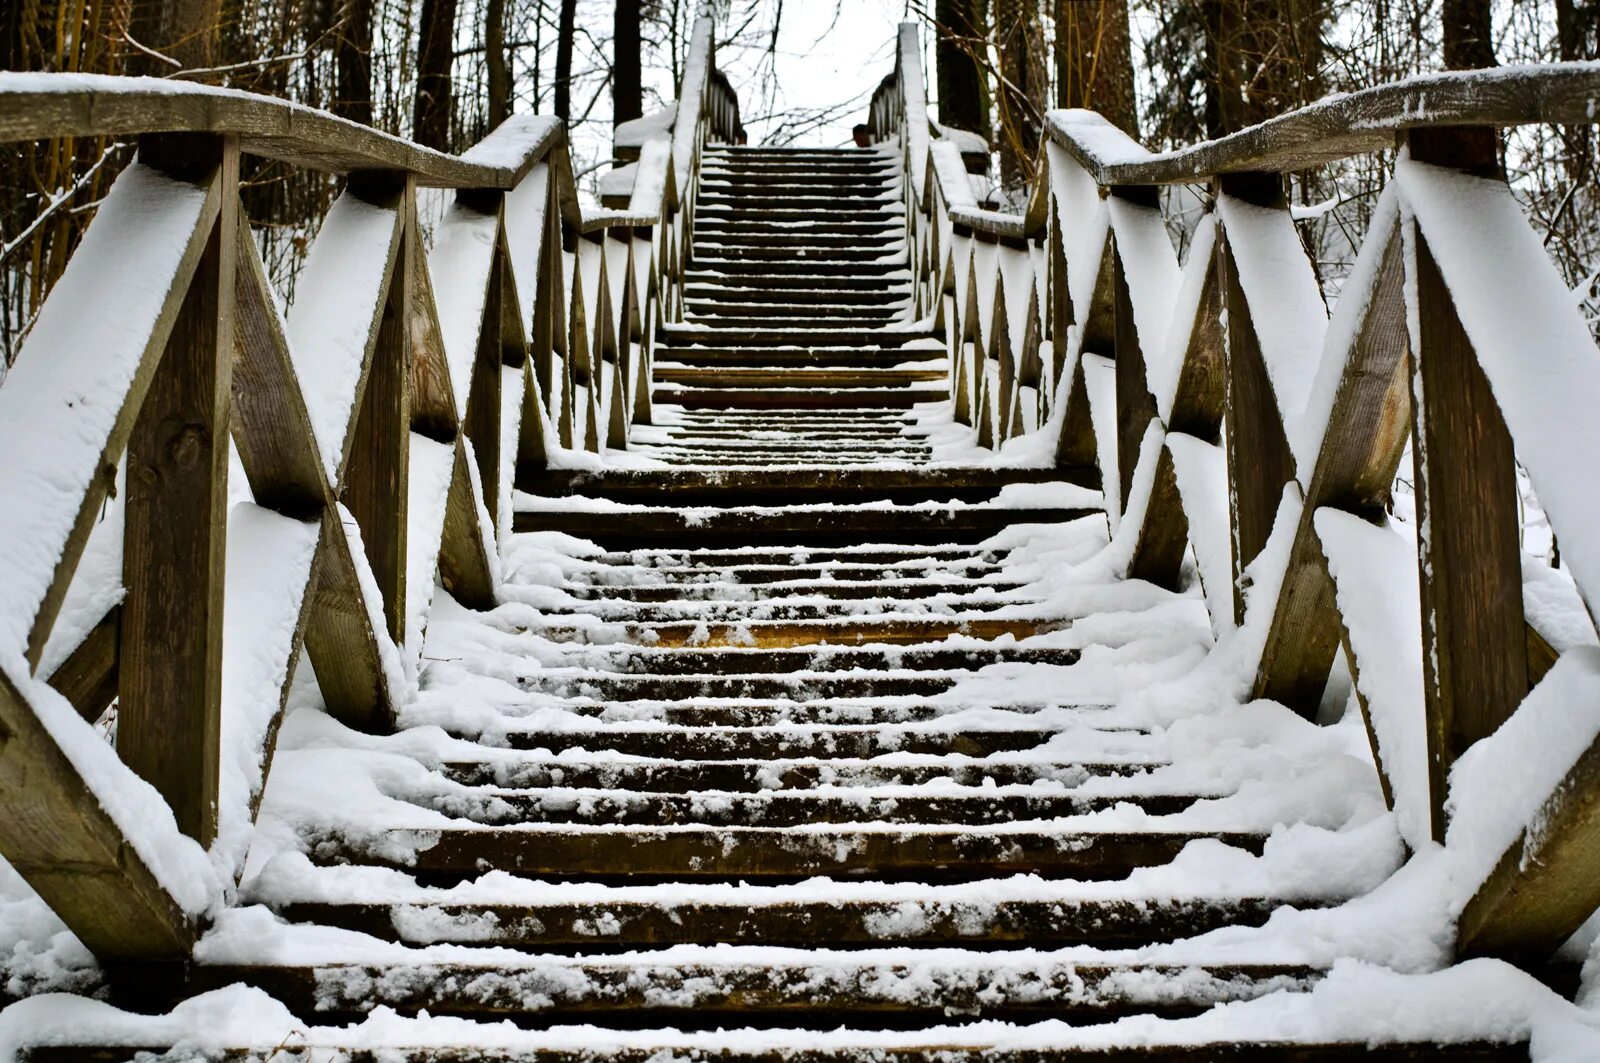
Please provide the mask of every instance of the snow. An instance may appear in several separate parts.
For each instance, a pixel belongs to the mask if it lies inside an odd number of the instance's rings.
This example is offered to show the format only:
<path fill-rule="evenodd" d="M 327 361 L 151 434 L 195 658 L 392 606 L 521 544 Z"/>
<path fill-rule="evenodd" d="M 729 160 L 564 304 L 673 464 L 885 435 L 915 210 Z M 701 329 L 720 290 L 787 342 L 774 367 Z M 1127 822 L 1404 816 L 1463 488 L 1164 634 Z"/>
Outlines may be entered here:
<path fill-rule="evenodd" d="M 674 126 L 677 106 L 675 101 L 641 117 L 624 122 L 616 126 L 613 135 L 613 144 L 616 149 L 641 148 L 655 138 L 666 136 L 670 143 L 670 135 Z"/>
<path fill-rule="evenodd" d="M 1143 162 L 1153 157 L 1150 152 L 1099 113 L 1091 110 L 1074 108 L 1049 111 L 1044 118 L 1053 142 L 1060 138 L 1070 141 L 1080 152 L 1091 160 L 1089 164 L 1096 169 L 1111 165 Z"/>
<path fill-rule="evenodd" d="M 1164 441 L 1170 453 L 1188 527 L 1189 535 L 1214 633 L 1219 636 L 1233 625 L 1233 595 L 1231 527 L 1227 505 L 1228 495 L 1226 455 L 1222 446 L 1208 443 L 1183 433 L 1169 433 Z"/>
<path fill-rule="evenodd" d="M 1203 217 L 1192 236 L 1187 261 L 1183 269 L 1181 282 L 1172 301 L 1171 323 L 1165 334 L 1165 343 L 1159 347 L 1142 344 L 1141 349 L 1146 365 L 1146 374 L 1152 396 L 1156 399 L 1159 417 L 1169 421 L 1194 329 L 1199 322 L 1206 277 L 1213 266 L 1217 227 L 1214 213 Z"/>
<path fill-rule="evenodd" d="M 222 672 L 221 764 L 219 784 L 217 837 L 210 852 L 220 875 L 231 880 L 243 864 L 252 833 L 254 802 L 265 780 L 268 738 L 278 719 L 281 692 L 287 686 L 321 523 L 296 521 L 245 501 L 232 506 L 228 524 Z"/>
<path fill-rule="evenodd" d="M 1174 319 L 1174 309 L 1183 279 L 1161 212 L 1157 209 L 1138 205 L 1114 196 L 1107 201 L 1118 256 L 1122 263 L 1132 309 L 1139 348 L 1145 359 L 1147 388 L 1157 395 L 1158 381 L 1174 377 L 1175 371 L 1163 365 L 1162 355 L 1167 354 L 1167 329 Z"/>
<path fill-rule="evenodd" d="M 296 285 L 296 300 L 287 314 L 286 335 L 315 438 L 330 482 L 336 483 L 346 441 L 356 419 L 355 401 L 369 345 L 376 335 L 389 265 L 399 250 L 400 221 L 397 210 L 368 204 L 347 191 L 334 201 L 309 252 Z M 437 291 L 442 311 L 448 291 Z"/>
<path fill-rule="evenodd" d="M 1217 199 L 1226 240 L 1249 306 L 1250 318 L 1284 424 L 1296 424 L 1305 411 L 1319 364 L 1328 318 L 1312 266 L 1287 211 L 1258 207 L 1225 194 Z"/>
<path fill-rule="evenodd" d="M 0 544 L 0 656 L 21 652 L 94 478 L 101 473 L 103 451 L 120 418 L 160 314 L 200 224 L 212 214 L 205 189 L 171 180 L 137 163 L 117 178 L 33 327 L 0 392 L 0 499 Z"/>
<path fill-rule="evenodd" d="M 404 658 L 409 668 L 416 668 L 422 654 L 429 613 L 434 597 L 440 548 L 446 513 L 447 498 L 455 465 L 455 447 L 411 432 L 409 442 L 408 503 L 405 650 Z"/>
<path fill-rule="evenodd" d="M 434 246 L 427 265 L 434 285 L 439 324 L 449 370 L 452 391 L 457 401 L 457 417 L 464 417 L 468 404 L 473 367 L 486 305 L 499 224 L 497 214 L 483 213 L 456 203 L 450 206 L 435 231 Z"/>
<path fill-rule="evenodd" d="M 1591 533 L 1600 519 L 1600 495 L 1593 490 L 1590 460 L 1600 449 L 1600 357 L 1586 323 L 1556 269 L 1505 184 L 1448 171 L 1402 157 L 1396 167 L 1396 180 L 1437 264 L 1516 445 L 1518 459 L 1526 469 L 1562 549 L 1563 558 L 1592 617 L 1600 603 L 1600 538 Z"/>
<path fill-rule="evenodd" d="M 1321 508 L 1314 514 L 1314 526 L 1334 579 L 1339 610 L 1354 654 L 1358 687 L 1363 696 L 1383 767 L 1391 788 L 1399 830 L 1413 850 L 1422 850 L 1433 837 L 1424 704 L 1419 579 L 1415 541 L 1398 526 L 1380 527 L 1337 509 Z"/>
<path fill-rule="evenodd" d="M 463 162 L 511 171 L 516 171 L 534 159 L 538 151 L 554 143 L 562 124 L 559 118 L 549 115 L 515 114 L 510 116 L 486 136 L 460 155 Z"/>
<path fill-rule="evenodd" d="M 664 135 L 650 137 L 643 143 L 631 187 L 631 195 L 628 209 L 631 214 L 664 218 L 667 211 L 669 168 L 671 160 L 671 139 Z"/>
<path fill-rule="evenodd" d="M 548 163 L 534 166 L 527 176 L 505 195 L 503 213 L 507 235 L 507 246 L 526 337 L 534 335 L 534 321 L 538 303 L 539 266 L 546 236 L 546 216 L 550 170 Z M 438 277 L 430 271 L 437 283 Z"/>

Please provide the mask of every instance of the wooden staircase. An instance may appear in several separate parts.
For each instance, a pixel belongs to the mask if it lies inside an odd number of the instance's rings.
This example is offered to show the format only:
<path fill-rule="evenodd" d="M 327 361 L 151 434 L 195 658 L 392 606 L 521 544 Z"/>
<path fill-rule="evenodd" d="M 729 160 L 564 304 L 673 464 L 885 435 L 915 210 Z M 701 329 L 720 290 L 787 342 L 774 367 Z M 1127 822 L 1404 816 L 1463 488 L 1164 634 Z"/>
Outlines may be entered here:
<path fill-rule="evenodd" d="M 706 153 L 684 323 L 662 329 L 655 378 L 657 421 L 637 450 L 667 466 L 597 472 L 553 469 L 520 486 L 514 528 L 565 559 L 559 580 L 508 572 L 507 606 L 456 626 L 477 632 L 478 655 L 429 665 L 455 674 L 445 692 L 482 691 L 482 709 L 443 739 L 419 729 L 391 798 L 414 817 L 367 831 L 306 830 L 285 874 L 267 867 L 200 945 L 197 962 L 164 981 L 141 969 L 118 992 L 164 1009 L 177 997 L 242 982 L 262 988 L 319 1027 L 357 1021 L 377 1007 L 561 1031 L 592 1023 L 602 1048 L 540 1051 L 538 1059 L 671 1059 L 1077 1059 L 1069 1040 L 1020 1050 L 990 1021 L 1096 1023 L 1127 1016 L 1176 1017 L 1315 984 L 1324 971 L 1266 960 L 1197 965 L 1147 960 L 1140 948 L 1267 920 L 1281 902 L 1270 895 L 1120 897 L 1094 887 L 1170 861 L 1197 839 L 1256 854 L 1266 839 L 1254 831 L 1166 829 L 1161 819 L 1221 794 L 1151 786 L 1162 745 L 1141 732 L 1097 721 L 1098 706 L 1035 696 L 976 700 L 962 690 L 984 669 L 1071 665 L 1083 651 L 1004 568 L 999 533 L 1098 517 L 1087 487 L 1057 484 L 1059 470 L 936 463 L 916 406 L 947 399 L 947 354 L 925 324 L 909 320 L 895 166 L 878 152 L 725 149 Z M 1147 1048 L 1088 1053 L 1096 1059 L 1516 1058 L 1522 1049 L 1475 1045 L 1166 1045 L 1154 1027 Z M 290 723 L 286 754 L 335 771 L 367 746 L 307 738 Z M 263 809 L 292 805 L 304 772 L 279 765 Z M 1083 816 L 1131 804 L 1148 822 L 1139 830 L 1100 828 Z M 481 1054 L 469 1030 L 456 1045 L 416 1052 L 429 1059 Z M 381 748 L 410 749 L 406 729 Z M 696 1030 L 700 1047 L 670 1048 Z"/>

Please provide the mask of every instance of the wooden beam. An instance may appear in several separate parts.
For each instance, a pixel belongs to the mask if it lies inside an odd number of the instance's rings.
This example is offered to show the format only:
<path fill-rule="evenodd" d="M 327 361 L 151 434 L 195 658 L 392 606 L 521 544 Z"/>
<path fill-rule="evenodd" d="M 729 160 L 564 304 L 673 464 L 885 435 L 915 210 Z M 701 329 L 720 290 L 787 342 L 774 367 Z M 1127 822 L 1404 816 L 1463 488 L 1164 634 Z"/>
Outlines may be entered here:
<path fill-rule="evenodd" d="M 176 959 L 189 955 L 197 928 L 135 850 L 40 717 L 38 710 L 4 668 L 0 668 L 0 852 L 88 949 L 101 959 Z"/>
<path fill-rule="evenodd" d="M 93 724 L 117 698 L 120 630 L 120 606 L 114 606 L 84 637 L 78 645 L 48 678 L 48 683 L 71 702 L 85 720 Z"/>
<path fill-rule="evenodd" d="M 1457 924 L 1457 950 L 1462 957 L 1490 955 L 1531 964 L 1543 964 L 1600 906 L 1600 778 L 1600 744 L 1599 740 L 1585 750 L 1532 819 L 1533 824 L 1509 848 L 1463 910 Z"/>
<path fill-rule="evenodd" d="M 1456 757 L 1510 716 L 1527 692 L 1527 648 L 1521 586 L 1518 497 L 1513 443 L 1422 232 L 1413 231 L 1419 347 L 1412 369 L 1412 390 L 1417 406 L 1412 419 L 1421 582 L 1424 683 L 1435 838 L 1443 840 L 1448 772 Z"/>
<path fill-rule="evenodd" d="M 313 603 L 306 627 L 305 641 L 328 712 L 347 726 L 373 734 L 391 729 L 395 710 L 384 673 L 381 654 L 343 522 L 343 510 L 331 505 L 323 516 L 312 588 Z"/>
<path fill-rule="evenodd" d="M 1294 465 L 1266 364 L 1226 232 L 1221 231 L 1217 238 L 1218 272 L 1227 319 L 1227 380 L 1225 410 L 1231 503 L 1232 544 L 1236 623 L 1243 623 L 1244 602 L 1238 579 L 1264 546 L 1270 534 L 1285 485 L 1294 478 Z M 1277 176 L 1245 175 L 1221 182 L 1221 194 L 1239 196 L 1258 206 L 1288 210 Z"/>
<path fill-rule="evenodd" d="M 1151 421 L 1157 419 L 1156 401 L 1148 389 L 1146 364 L 1135 322 L 1128 281 L 1121 254 L 1113 254 L 1116 416 L 1118 453 L 1117 458 L 1121 505 L 1125 513 L 1143 438 Z"/>
<path fill-rule="evenodd" d="M 445 517 L 441 539 L 438 570 L 441 584 L 463 605 L 470 609 L 488 610 L 498 604 L 485 544 L 486 529 L 481 525 L 478 507 L 472 488 L 465 448 L 458 443 L 455 448 L 454 464 L 446 501 Z"/>
<path fill-rule="evenodd" d="M 1367 239 L 1382 241 L 1380 264 L 1370 293 L 1349 293 L 1355 298 L 1367 297 L 1365 314 L 1343 369 L 1328 423 L 1311 475 L 1283 581 L 1275 602 L 1254 684 L 1254 697 L 1276 700 L 1311 718 L 1317 710 L 1342 633 L 1333 588 L 1312 522 L 1318 508 L 1331 507 L 1381 521 L 1409 434 L 1411 416 L 1401 237 L 1392 219 Z"/>
<path fill-rule="evenodd" d="M 171 806 L 180 829 L 207 846 L 215 835 L 219 778 L 221 714 L 221 647 L 226 533 L 230 379 L 233 356 L 234 273 L 238 238 L 237 197 L 225 194 L 220 214 L 129 439 L 127 458 L 117 749 L 124 762 L 161 792 Z M 237 187 L 238 144 L 222 138 L 163 138 L 141 146 L 141 159 L 178 175 L 203 167 L 219 175 L 223 189 Z"/>
<path fill-rule="evenodd" d="M 360 527 L 364 548 L 383 600 L 385 620 L 390 636 L 398 646 L 405 641 L 406 587 L 406 514 L 409 472 L 410 285 L 407 280 L 411 265 L 405 242 L 414 236 L 402 222 L 405 212 L 402 208 L 401 246 L 390 277 L 365 384 L 360 396 L 343 483 L 343 500 Z M 409 181 L 397 185 L 386 179 L 380 182 L 351 184 L 352 191 L 376 204 L 397 209 L 415 193 Z"/>

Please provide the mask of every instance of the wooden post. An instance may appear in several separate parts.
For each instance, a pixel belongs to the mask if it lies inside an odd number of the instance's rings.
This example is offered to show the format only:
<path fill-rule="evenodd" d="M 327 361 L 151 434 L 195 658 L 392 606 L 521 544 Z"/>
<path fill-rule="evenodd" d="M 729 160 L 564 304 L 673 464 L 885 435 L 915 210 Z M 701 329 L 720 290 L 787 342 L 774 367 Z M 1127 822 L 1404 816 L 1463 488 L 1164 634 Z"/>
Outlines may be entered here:
<path fill-rule="evenodd" d="M 490 522 L 498 523 L 499 477 L 500 459 L 501 375 L 504 315 L 502 308 L 506 270 L 499 235 L 503 219 L 497 225 L 496 245 L 491 254 L 491 262 L 478 337 L 466 396 L 462 432 L 471 442 Z M 492 216 L 501 212 L 503 198 L 498 192 L 462 192 L 457 198 L 464 207 Z"/>
<path fill-rule="evenodd" d="M 128 447 L 123 577 L 126 590 L 120 630 L 118 751 L 125 763 L 164 795 L 183 831 L 207 846 L 215 835 L 220 751 L 221 650 L 227 503 L 230 377 L 233 355 L 234 274 L 238 233 L 238 146 L 231 137 L 164 135 L 141 139 L 140 159 L 179 180 L 210 181 L 218 173 L 224 191 L 220 213 L 131 433 Z"/>
<path fill-rule="evenodd" d="M 406 603 L 406 523 L 409 470 L 410 419 L 408 393 L 410 370 L 408 257 L 403 248 L 396 258 L 361 402 L 344 479 L 343 500 L 360 527 L 366 555 L 383 598 L 385 621 L 396 644 L 403 644 Z M 349 188 L 363 200 L 392 208 L 414 194 L 414 179 L 399 172 L 352 174 Z M 408 226 L 402 241 L 414 238 Z"/>
<path fill-rule="evenodd" d="M 1142 442 L 1150 422 L 1158 417 L 1156 400 L 1149 392 L 1145 360 L 1136 326 L 1127 275 L 1119 249 L 1112 257 L 1114 271 L 1113 280 L 1116 407 L 1117 411 L 1118 471 L 1122 509 L 1126 511 Z M 1148 185 L 1114 189 L 1112 194 L 1142 206 L 1153 208 L 1158 206 L 1156 190 Z"/>
<path fill-rule="evenodd" d="M 1235 611 L 1235 622 L 1243 623 L 1244 606 L 1240 577 L 1264 546 L 1271 531 L 1284 485 L 1294 478 L 1294 466 L 1276 399 L 1231 248 L 1223 230 L 1217 240 L 1218 267 L 1226 313 L 1227 383 L 1225 410 L 1227 432 Z M 1288 210 L 1279 174 L 1227 174 L 1219 178 L 1219 192 L 1264 208 Z"/>
<path fill-rule="evenodd" d="M 1497 404 L 1422 231 L 1413 228 L 1413 265 L 1419 348 L 1412 359 L 1413 431 L 1423 641 L 1424 682 L 1434 837 L 1443 840 L 1446 782 L 1451 764 L 1474 742 L 1496 730 L 1527 694 L 1527 654 L 1521 583 L 1518 495 L 1513 444 Z M 1408 137 L 1412 158 L 1481 174 L 1498 170 L 1494 130 L 1420 130 Z"/>

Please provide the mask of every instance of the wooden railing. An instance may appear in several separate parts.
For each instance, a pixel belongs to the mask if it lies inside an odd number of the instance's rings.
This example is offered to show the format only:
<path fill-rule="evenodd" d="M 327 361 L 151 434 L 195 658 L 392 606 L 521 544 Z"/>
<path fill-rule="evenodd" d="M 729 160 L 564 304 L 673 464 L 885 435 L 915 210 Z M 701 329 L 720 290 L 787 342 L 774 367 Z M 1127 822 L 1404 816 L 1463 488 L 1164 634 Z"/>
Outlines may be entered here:
<path fill-rule="evenodd" d="M 678 320 L 701 145 L 740 135 L 737 101 L 713 65 L 710 19 L 696 24 L 674 123 L 644 144 L 627 210 L 580 210 L 561 122 L 518 116 L 457 158 L 278 99 L 152 79 L 0 74 L 0 143 L 68 136 L 137 137 L 138 159 L 116 180 L 0 390 L 0 852 L 102 960 L 185 956 L 200 919 L 226 896 L 238 874 L 283 711 L 304 648 L 330 712 L 350 727 L 381 732 L 411 692 L 436 581 L 467 605 L 490 607 L 498 598 L 498 533 L 510 531 L 512 485 L 567 451 L 626 447 L 632 424 L 649 421 L 652 342 L 658 320 Z M 238 199 L 241 153 L 346 176 L 299 275 L 295 303 L 281 314 Z M 416 205 L 423 185 L 456 190 L 428 245 Z M 230 438 L 252 501 L 229 501 Z M 117 700 L 114 750 L 91 726 Z"/>
<path fill-rule="evenodd" d="M 1384 787 L 1406 842 L 1416 850 L 1447 838 L 1450 771 L 1466 750 L 1508 721 L 1542 680 L 1567 698 L 1600 697 L 1594 616 L 1600 603 L 1600 495 L 1591 465 L 1600 448 L 1600 354 L 1581 314 L 1516 203 L 1501 170 L 1496 128 L 1537 123 L 1594 124 L 1600 117 L 1600 63 L 1435 74 L 1335 98 L 1189 150 L 1153 155 L 1092 111 L 1051 111 L 1036 183 L 1019 215 L 978 209 L 957 151 L 928 120 L 917 28 L 901 26 L 896 70 L 872 99 L 871 129 L 902 146 L 916 306 L 942 329 L 951 353 L 953 410 L 988 445 L 1053 456 L 1059 465 L 1099 465 L 1112 537 L 1110 556 L 1125 575 L 1179 590 L 1197 574 L 1218 637 L 1217 660 L 1239 677 L 1237 696 L 1272 698 L 1314 718 L 1343 647 Z M 1458 934 L 1462 952 L 1545 956 L 1600 905 L 1600 832 L 1589 811 L 1600 798 L 1600 743 L 1558 752 L 1543 805 L 1465 905 Z M 1330 318 L 1285 198 L 1284 173 L 1398 145 L 1399 162 Z M 1516 463 L 1524 467 L 1561 545 L 1562 572 L 1523 562 Z M 1208 185 L 1211 205 L 1180 264 L 1161 211 L 1161 184 Z M 1390 519 L 1391 489 L 1409 443 L 1415 455 L 1416 529 Z"/>

